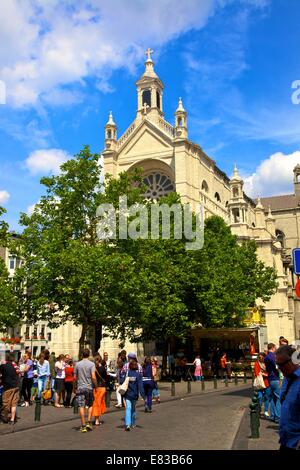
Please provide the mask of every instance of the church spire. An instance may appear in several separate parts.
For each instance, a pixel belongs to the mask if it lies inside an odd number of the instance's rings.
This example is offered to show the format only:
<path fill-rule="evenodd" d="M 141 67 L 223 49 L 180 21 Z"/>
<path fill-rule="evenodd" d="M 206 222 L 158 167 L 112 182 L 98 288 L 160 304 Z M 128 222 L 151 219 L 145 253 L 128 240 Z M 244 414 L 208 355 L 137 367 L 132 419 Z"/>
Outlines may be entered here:
<path fill-rule="evenodd" d="M 180 96 L 179 99 L 178 106 L 175 113 L 175 127 L 176 137 L 179 138 L 187 138 L 188 136 L 187 123 L 187 113 L 183 106 L 182 100 Z"/>
<path fill-rule="evenodd" d="M 154 52 L 152 49 L 148 48 L 145 53 L 147 57 L 145 64 L 145 70 L 141 78 L 136 83 L 137 86 L 138 102 L 137 119 L 144 119 L 157 120 L 158 117 L 163 117 L 162 106 L 162 100 L 163 84 L 157 75 L 154 70 L 154 63 L 151 56 Z"/>

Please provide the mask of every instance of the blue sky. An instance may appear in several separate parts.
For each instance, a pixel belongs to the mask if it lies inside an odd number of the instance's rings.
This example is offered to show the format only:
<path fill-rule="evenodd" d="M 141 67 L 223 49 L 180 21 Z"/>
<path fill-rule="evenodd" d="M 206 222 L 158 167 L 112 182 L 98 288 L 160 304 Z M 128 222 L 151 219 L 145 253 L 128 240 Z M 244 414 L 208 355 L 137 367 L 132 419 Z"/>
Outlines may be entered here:
<path fill-rule="evenodd" d="M 189 138 L 198 143 L 230 176 L 235 161 L 245 181 L 246 192 L 253 197 L 293 192 L 292 169 L 300 160 L 300 104 L 292 104 L 292 83 L 300 78 L 299 43 L 300 2 L 296 0 L 177 0 L 102 0 L 47 0 L 5 0 L 0 8 L 0 78 L 6 87 L 6 102 L 0 106 L 0 202 L 7 210 L 7 219 L 12 229 L 18 229 L 19 211 L 27 211 L 39 198 L 43 190 L 39 182 L 41 176 L 59 171 L 59 164 L 88 143 L 93 151 L 99 152 L 103 149 L 104 126 L 112 109 L 119 137 L 134 119 L 137 105 L 135 82 L 143 73 L 146 47 L 154 48 L 155 69 L 165 86 L 163 101 L 166 120 L 173 124 L 179 95 L 188 113 Z"/>

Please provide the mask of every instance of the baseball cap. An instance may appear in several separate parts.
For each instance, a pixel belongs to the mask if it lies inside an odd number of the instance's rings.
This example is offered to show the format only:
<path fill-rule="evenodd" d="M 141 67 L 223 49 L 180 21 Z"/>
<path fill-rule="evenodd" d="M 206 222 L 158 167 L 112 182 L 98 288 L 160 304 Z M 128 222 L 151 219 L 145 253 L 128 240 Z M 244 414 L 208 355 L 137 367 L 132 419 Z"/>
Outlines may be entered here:
<path fill-rule="evenodd" d="M 132 352 L 129 352 L 128 355 L 128 359 L 137 359 L 136 353 Z"/>

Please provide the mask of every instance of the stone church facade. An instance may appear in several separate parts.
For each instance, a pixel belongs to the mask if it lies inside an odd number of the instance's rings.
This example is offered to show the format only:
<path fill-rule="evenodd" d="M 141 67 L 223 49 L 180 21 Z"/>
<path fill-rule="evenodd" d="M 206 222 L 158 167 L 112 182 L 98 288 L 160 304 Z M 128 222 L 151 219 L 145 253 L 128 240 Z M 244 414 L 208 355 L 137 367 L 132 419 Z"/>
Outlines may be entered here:
<path fill-rule="evenodd" d="M 296 280 L 292 270 L 291 249 L 299 245 L 300 201 L 300 165 L 295 168 L 295 194 L 254 200 L 247 196 L 243 190 L 243 181 L 235 166 L 232 178 L 228 177 L 202 149 L 199 145 L 188 139 L 188 116 L 181 99 L 175 112 L 174 127 L 164 119 L 163 106 L 163 83 L 155 72 L 149 49 L 144 73 L 136 83 L 137 91 L 137 112 L 134 120 L 120 138 L 117 138 L 117 128 L 111 113 L 105 128 L 105 148 L 103 152 L 105 172 L 117 177 L 120 172 L 130 171 L 136 167 L 143 168 L 144 183 L 149 187 L 145 196 L 155 198 L 175 190 L 180 195 L 183 203 L 190 203 L 194 211 L 202 203 L 206 217 L 213 215 L 221 216 L 240 240 L 256 240 L 258 256 L 266 265 L 276 267 L 277 273 L 278 289 L 269 302 L 265 304 L 257 298 L 257 303 L 267 327 L 267 341 L 278 344 L 278 337 L 282 335 L 292 342 L 300 336 L 300 304 L 295 294 L 294 288 Z"/>
<path fill-rule="evenodd" d="M 188 139 L 188 115 L 180 98 L 175 114 L 174 127 L 164 119 L 163 106 L 163 95 L 164 85 L 155 72 L 150 50 L 148 48 L 144 74 L 136 83 L 137 91 L 137 110 L 136 117 L 121 137 L 117 138 L 117 128 L 111 112 L 105 128 L 105 147 L 103 151 L 104 171 L 116 178 L 122 171 L 130 171 L 137 167 L 143 168 L 144 181 L 148 188 L 146 196 L 154 199 L 173 191 L 179 193 L 183 203 L 190 203 L 195 211 L 201 202 L 207 218 L 212 215 L 221 216 L 240 240 L 256 240 L 258 256 L 266 265 L 276 267 L 277 273 L 278 289 L 269 302 L 265 304 L 257 298 L 258 309 L 250 321 L 251 325 L 260 324 L 266 325 L 267 335 L 264 341 L 277 343 L 280 335 L 292 342 L 300 338 L 300 302 L 295 293 L 296 278 L 293 274 L 291 252 L 292 248 L 300 246 L 300 183 L 298 179 L 300 175 L 300 164 L 294 170 L 294 194 L 252 200 L 243 192 L 243 181 L 235 166 L 232 178 L 228 177 L 202 149 L 199 145 Z M 57 353 L 70 353 L 76 358 L 80 333 L 79 328 L 69 324 L 51 331 L 44 324 L 29 326 L 24 323 L 17 332 L 25 338 L 24 347 L 38 346 L 37 353 L 46 346 Z M 100 352 L 108 351 L 111 358 L 115 358 L 119 349 L 118 340 L 112 340 L 104 331 Z M 143 356 L 143 345 L 132 345 L 126 342 L 125 349 L 136 351 L 139 356 Z M 33 338 L 43 339 L 43 343 L 32 338 L 33 331 Z"/>

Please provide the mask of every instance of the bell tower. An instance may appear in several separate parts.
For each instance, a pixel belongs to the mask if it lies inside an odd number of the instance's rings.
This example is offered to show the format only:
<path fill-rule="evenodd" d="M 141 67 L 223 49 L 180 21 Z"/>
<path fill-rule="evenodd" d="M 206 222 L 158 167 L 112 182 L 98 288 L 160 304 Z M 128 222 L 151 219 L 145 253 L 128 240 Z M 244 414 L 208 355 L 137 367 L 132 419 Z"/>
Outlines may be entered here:
<path fill-rule="evenodd" d="M 136 82 L 138 102 L 137 115 L 137 119 L 140 120 L 147 118 L 151 120 L 155 120 L 160 117 L 163 118 L 162 104 L 163 84 L 157 75 L 154 70 L 154 64 L 151 55 L 154 52 L 149 47 L 146 52 L 147 58 L 145 65 L 145 71 L 141 78 Z"/>
<path fill-rule="evenodd" d="M 188 136 L 187 123 L 187 113 L 183 106 L 182 100 L 180 97 L 177 109 L 175 113 L 175 133 L 177 138 L 187 138 Z"/>

